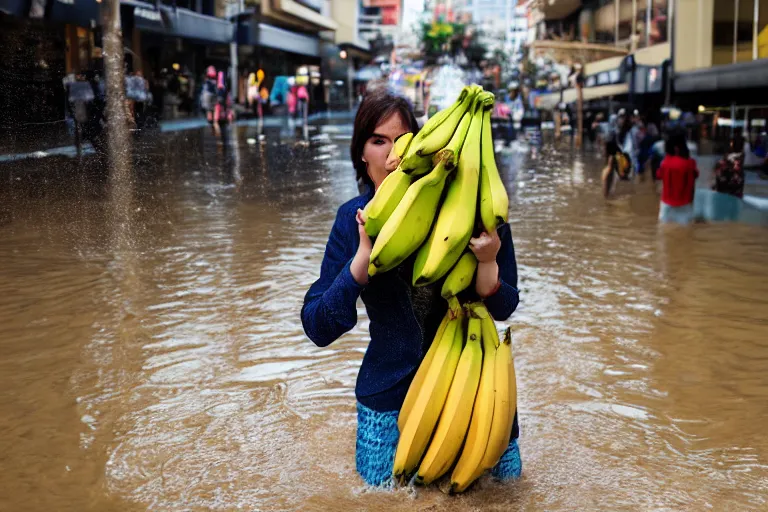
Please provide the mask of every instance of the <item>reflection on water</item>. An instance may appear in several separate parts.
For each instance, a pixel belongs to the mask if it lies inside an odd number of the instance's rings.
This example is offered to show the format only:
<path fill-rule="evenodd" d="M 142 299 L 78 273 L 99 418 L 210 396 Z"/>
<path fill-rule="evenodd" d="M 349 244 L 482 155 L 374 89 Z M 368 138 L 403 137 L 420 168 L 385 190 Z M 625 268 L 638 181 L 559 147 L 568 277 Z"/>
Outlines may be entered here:
<path fill-rule="evenodd" d="M 298 316 L 303 295 L 318 273 L 324 245 L 338 205 L 358 192 L 347 156 L 350 126 L 332 125 L 310 133 L 310 146 L 294 145 L 292 136 L 252 127 L 242 129 L 233 147 L 218 148 L 206 129 L 143 142 L 134 171 L 127 222 L 113 222 L 114 201 L 98 171 L 84 175 L 73 168 L 15 172 L 0 190 L 0 351 L 1 509 L 15 510 L 248 510 L 421 509 L 467 510 L 638 508 L 765 508 L 768 441 L 761 429 L 768 416 L 766 308 L 768 238 L 762 225 L 725 223 L 667 229 L 657 226 L 658 196 L 641 183 L 608 203 L 600 197 L 598 164 L 560 147 L 545 147 L 533 161 L 520 152 L 506 151 L 500 158 L 511 201 L 511 223 L 520 265 L 522 304 L 512 319 L 519 385 L 524 479 L 504 486 L 485 479 L 466 496 L 448 497 L 433 489 L 370 490 L 354 473 L 354 382 L 369 336 L 363 307 L 357 328 L 335 344 L 320 350 L 304 337 Z"/>

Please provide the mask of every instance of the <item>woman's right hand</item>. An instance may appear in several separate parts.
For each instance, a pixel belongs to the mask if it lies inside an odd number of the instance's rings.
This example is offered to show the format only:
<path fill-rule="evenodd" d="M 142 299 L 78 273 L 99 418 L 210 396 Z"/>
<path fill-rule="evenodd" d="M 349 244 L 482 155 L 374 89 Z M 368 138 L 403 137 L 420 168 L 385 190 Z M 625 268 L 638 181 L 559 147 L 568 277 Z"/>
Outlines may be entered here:
<path fill-rule="evenodd" d="M 362 286 L 368 284 L 368 268 L 372 246 L 371 240 L 364 228 L 363 210 L 357 209 L 356 219 L 358 226 L 360 242 L 356 253 L 350 266 L 350 270 L 355 281 Z"/>

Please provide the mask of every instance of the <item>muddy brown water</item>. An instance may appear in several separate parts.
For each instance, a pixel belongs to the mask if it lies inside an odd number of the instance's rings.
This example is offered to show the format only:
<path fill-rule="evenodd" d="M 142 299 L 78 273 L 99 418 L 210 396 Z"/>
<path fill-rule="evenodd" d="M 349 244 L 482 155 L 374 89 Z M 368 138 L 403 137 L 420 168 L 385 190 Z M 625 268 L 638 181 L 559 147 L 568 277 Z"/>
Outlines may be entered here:
<path fill-rule="evenodd" d="M 328 348 L 317 348 L 304 336 L 298 316 L 304 292 L 318 274 L 324 246 L 337 207 L 357 192 L 348 158 L 349 126 L 332 126 L 308 147 L 276 144 L 277 133 L 264 145 L 246 143 L 253 130 L 240 132 L 238 150 L 223 157 L 205 130 L 144 140 L 127 204 L 109 193 L 109 183 L 99 171 L 80 172 L 69 163 L 41 160 L 13 172 L 4 167 L 0 184 L 0 509 L 9 511 L 254 510 L 412 510 L 765 509 L 768 492 L 768 299 L 768 231 L 761 225 L 701 224 L 686 228 L 659 228 L 657 198 L 650 186 L 625 187 L 613 202 L 601 199 L 595 160 L 549 145 L 536 157 L 506 152 L 501 161 L 511 200 L 511 223 L 518 257 L 522 303 L 511 319 L 517 370 L 524 478 L 510 485 L 484 479 L 464 496 L 450 497 L 435 489 L 374 490 L 363 485 L 354 468 L 355 428 L 354 382 L 368 339 L 365 311 L 360 305 L 358 327 Z"/>

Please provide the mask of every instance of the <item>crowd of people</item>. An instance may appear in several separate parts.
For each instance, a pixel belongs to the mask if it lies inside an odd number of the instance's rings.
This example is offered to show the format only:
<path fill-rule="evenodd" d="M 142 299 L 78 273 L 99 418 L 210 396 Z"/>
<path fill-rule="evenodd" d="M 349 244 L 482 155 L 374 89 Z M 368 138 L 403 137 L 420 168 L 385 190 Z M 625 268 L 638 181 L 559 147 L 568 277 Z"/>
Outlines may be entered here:
<path fill-rule="evenodd" d="M 699 171 L 696 160 L 691 153 L 697 145 L 688 139 L 690 132 L 685 125 L 667 117 L 663 117 L 661 130 L 655 123 L 647 121 L 636 110 L 630 115 L 622 108 L 617 114 L 611 116 L 606 120 L 603 114 L 597 114 L 587 131 L 589 137 L 604 152 L 605 164 L 602 174 L 603 194 L 608 197 L 613 194 L 618 181 L 636 178 L 642 182 L 649 173 L 653 181 L 662 181 L 661 205 L 659 215 L 660 221 L 687 224 L 694 221 L 693 200 Z M 710 188 L 716 192 L 742 198 L 744 194 L 745 176 L 745 156 L 753 153 L 749 144 L 741 134 L 736 133 L 731 139 L 727 150 L 714 166 Z M 768 168 L 768 158 L 763 150 L 762 160 L 758 163 L 762 176 Z"/>

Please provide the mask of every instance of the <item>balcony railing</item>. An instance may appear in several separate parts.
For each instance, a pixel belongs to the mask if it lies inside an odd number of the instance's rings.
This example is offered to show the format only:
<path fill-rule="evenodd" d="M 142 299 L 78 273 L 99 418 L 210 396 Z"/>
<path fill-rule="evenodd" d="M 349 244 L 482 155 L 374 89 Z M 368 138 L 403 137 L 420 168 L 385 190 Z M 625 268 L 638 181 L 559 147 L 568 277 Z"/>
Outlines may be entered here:
<path fill-rule="evenodd" d="M 547 57 L 558 63 L 574 62 L 589 63 L 607 58 L 627 55 L 629 53 L 627 49 L 605 44 L 587 43 L 572 41 L 557 41 L 543 40 L 530 43 L 530 49 L 536 57 Z"/>

